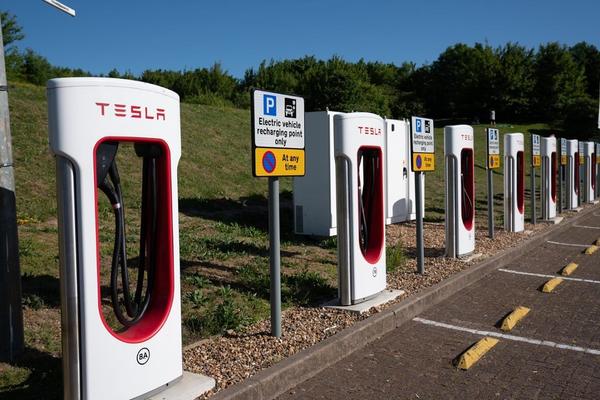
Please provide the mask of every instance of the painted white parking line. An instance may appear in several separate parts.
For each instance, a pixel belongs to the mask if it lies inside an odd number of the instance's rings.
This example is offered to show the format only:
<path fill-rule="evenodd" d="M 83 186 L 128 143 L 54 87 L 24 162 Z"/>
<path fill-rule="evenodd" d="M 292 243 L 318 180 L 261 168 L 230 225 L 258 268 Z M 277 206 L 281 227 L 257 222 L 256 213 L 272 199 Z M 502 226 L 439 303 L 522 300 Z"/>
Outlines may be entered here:
<path fill-rule="evenodd" d="M 555 278 L 559 276 L 555 275 L 534 273 L 519 271 L 500 268 L 498 271 L 515 274 L 522 275 L 539 277 L 548 278 Z M 563 276 L 560 276 L 561 279 L 566 280 L 579 282 L 583 282 L 595 284 L 600 284 L 600 281 L 596 280 L 576 278 Z"/>
<path fill-rule="evenodd" d="M 595 229 L 600 230 L 600 227 L 591 226 L 581 225 L 573 225 L 573 227 L 580 228 L 591 229 Z"/>
<path fill-rule="evenodd" d="M 420 318 L 416 317 L 412 320 L 426 325 L 458 331 L 465 332 L 481 336 L 489 336 L 509 340 L 531 344 L 541 346 L 545 346 L 553 348 L 575 351 L 595 355 L 600 355 L 600 350 L 596 349 L 588 348 L 566 344 L 558 343 L 551 341 L 535 339 L 492 331 L 486 331 L 468 328 Z"/>
<path fill-rule="evenodd" d="M 551 241 L 546 241 L 546 243 L 565 246 L 577 247 L 586 248 L 590 246 L 591 245 L 578 244 L 570 243 L 566 243 Z"/>

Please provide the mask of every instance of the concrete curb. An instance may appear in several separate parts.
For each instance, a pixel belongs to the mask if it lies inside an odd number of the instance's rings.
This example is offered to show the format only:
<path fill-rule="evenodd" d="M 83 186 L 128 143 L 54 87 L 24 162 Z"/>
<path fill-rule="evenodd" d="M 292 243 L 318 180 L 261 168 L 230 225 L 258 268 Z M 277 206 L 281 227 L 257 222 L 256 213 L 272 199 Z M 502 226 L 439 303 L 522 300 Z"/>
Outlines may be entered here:
<path fill-rule="evenodd" d="M 238 384 L 231 386 L 211 397 L 216 400 L 237 400 L 241 399 L 270 400 L 316 375 L 321 371 L 382 336 L 466 287 L 476 282 L 495 270 L 505 266 L 528 251 L 544 242 L 550 237 L 569 228 L 575 223 L 592 213 L 597 207 L 590 208 L 574 216 L 562 224 L 551 227 L 547 231 L 526 240 L 514 247 L 506 249 L 476 265 L 458 273 L 443 281 L 412 296 L 382 312 L 358 322 L 352 326 L 262 371 Z"/>

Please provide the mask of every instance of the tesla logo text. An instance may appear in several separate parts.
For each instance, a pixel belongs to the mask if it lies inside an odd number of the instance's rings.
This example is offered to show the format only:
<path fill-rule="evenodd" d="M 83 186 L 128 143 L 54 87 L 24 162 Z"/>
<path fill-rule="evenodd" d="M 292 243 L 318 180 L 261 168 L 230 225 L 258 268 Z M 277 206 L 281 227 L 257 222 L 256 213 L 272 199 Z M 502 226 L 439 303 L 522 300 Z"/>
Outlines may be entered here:
<path fill-rule="evenodd" d="M 101 116 L 114 115 L 112 116 L 123 118 L 131 118 L 153 120 L 165 120 L 166 116 L 165 109 L 161 108 L 144 107 L 136 105 L 116 104 L 96 102 Z"/>
<path fill-rule="evenodd" d="M 361 134 L 372 135 L 381 135 L 382 131 L 381 128 L 367 127 L 362 126 L 358 126 L 359 131 Z"/>

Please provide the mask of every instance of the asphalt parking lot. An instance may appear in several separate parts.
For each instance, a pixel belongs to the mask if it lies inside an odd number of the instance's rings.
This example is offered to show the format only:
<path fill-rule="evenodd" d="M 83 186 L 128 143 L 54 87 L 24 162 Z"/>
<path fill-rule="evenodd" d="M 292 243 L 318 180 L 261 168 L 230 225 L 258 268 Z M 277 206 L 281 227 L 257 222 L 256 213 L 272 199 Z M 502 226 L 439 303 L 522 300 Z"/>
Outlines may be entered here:
<path fill-rule="evenodd" d="M 598 399 L 600 391 L 600 250 L 590 255 L 583 252 L 600 237 L 600 207 L 566 230 L 550 237 L 545 243 L 500 269 L 495 271 L 381 338 L 373 342 L 279 397 L 283 399 L 424 399 L 455 398 Z M 454 361 L 477 341 L 490 335 L 500 341 L 467 370 L 457 369 Z M 503 318 L 519 305 L 531 310 L 509 333 L 498 328 Z M 550 293 L 542 293 L 541 288 L 550 278 L 562 277 L 563 281 Z M 561 269 L 571 262 L 579 265 L 567 278 L 560 275 Z"/>

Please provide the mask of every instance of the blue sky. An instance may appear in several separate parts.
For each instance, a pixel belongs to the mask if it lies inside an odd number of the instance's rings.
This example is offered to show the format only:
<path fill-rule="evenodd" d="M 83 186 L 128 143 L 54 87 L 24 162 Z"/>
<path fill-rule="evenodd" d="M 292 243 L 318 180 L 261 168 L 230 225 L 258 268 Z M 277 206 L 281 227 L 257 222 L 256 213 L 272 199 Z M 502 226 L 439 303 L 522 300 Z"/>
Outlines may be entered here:
<path fill-rule="evenodd" d="M 419 65 L 434 61 L 445 48 L 458 42 L 468 43 L 483 42 L 496 46 L 512 41 L 534 48 L 541 43 L 556 41 L 569 45 L 585 40 L 600 48 L 600 0 L 548 0 L 544 1 L 516 0 L 477 1 L 471 0 L 422 0 L 418 1 L 348 0 L 299 0 L 291 1 L 259 0 L 238 1 L 228 0 L 211 1 L 191 0 L 62 0 L 76 10 L 77 17 L 73 18 L 50 7 L 40 0 L 3 0 L 0 8 L 16 15 L 26 34 L 26 39 L 18 44 L 20 48 L 31 48 L 46 57 L 55 65 L 83 68 L 94 73 L 106 73 L 113 68 L 138 74 L 147 69 L 190 69 L 209 66 L 218 61 L 234 76 L 241 77 L 247 68 L 257 66 L 262 60 L 294 58 L 310 55 L 326 59 L 335 54 L 352 61 L 360 59 L 397 63 L 412 61 Z"/>

